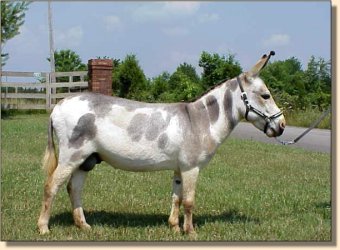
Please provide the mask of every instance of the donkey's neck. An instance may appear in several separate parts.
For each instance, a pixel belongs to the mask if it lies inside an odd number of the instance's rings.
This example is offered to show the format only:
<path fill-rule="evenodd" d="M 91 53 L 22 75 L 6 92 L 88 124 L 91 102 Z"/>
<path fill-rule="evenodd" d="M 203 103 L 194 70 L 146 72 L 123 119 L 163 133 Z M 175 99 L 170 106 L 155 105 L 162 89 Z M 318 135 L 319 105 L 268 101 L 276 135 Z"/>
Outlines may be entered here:
<path fill-rule="evenodd" d="M 198 115 L 202 117 L 207 117 L 210 123 L 208 127 L 210 134 L 215 141 L 220 144 L 227 138 L 234 128 L 239 122 L 241 120 L 241 116 L 239 111 L 240 101 L 240 90 L 237 83 L 236 79 L 231 79 L 221 84 L 205 94 L 190 105 L 197 107 L 193 109 L 200 114 Z"/>

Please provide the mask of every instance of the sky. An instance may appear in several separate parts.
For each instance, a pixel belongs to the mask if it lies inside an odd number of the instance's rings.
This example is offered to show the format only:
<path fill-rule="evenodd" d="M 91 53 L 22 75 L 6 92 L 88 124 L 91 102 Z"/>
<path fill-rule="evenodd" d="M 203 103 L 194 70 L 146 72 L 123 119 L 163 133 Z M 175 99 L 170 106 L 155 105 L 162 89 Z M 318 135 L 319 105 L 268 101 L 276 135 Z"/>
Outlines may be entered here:
<path fill-rule="evenodd" d="M 121 2 L 117 1 L 95 1 L 59 2 L 53 1 L 52 6 L 55 50 L 71 49 L 79 55 L 85 64 L 90 59 L 106 56 L 123 60 L 127 54 L 135 54 L 147 77 L 152 78 L 166 71 L 170 73 L 174 72 L 179 64 L 186 62 L 196 67 L 198 74 L 203 71 L 198 65 L 199 57 L 203 51 L 223 55 L 234 54 L 236 59 L 244 70 L 251 68 L 262 55 L 272 50 L 277 52 L 273 60 L 283 60 L 293 57 L 297 57 L 305 68 L 311 56 L 321 57 L 327 60 L 331 58 L 331 1 L 288 1 L 284 2 L 272 1 L 210 1 L 189 2 L 179 1 L 164 2 L 150 1 Z M 20 34 L 7 42 L 3 50 L 11 56 L 2 70 L 21 71 L 46 72 L 50 70 L 49 62 L 45 59 L 49 56 L 48 11 L 48 2 L 40 1 L 31 3 L 26 14 L 25 23 L 20 29 Z"/>

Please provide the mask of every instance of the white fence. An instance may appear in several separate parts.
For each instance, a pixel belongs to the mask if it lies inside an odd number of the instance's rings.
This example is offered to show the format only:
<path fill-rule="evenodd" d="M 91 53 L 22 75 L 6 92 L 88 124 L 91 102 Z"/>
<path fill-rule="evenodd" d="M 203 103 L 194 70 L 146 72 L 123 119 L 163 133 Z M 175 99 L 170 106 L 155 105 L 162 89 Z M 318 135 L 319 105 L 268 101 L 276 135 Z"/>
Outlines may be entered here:
<path fill-rule="evenodd" d="M 87 91 L 88 86 L 87 77 L 87 71 L 67 72 L 57 72 L 53 73 L 41 72 L 38 73 L 34 72 L 21 72 L 1 71 L 1 78 L 0 92 L 1 96 L 1 109 L 42 109 L 51 110 L 58 101 L 77 92 Z M 51 79 L 56 79 L 56 82 L 51 82 Z"/>

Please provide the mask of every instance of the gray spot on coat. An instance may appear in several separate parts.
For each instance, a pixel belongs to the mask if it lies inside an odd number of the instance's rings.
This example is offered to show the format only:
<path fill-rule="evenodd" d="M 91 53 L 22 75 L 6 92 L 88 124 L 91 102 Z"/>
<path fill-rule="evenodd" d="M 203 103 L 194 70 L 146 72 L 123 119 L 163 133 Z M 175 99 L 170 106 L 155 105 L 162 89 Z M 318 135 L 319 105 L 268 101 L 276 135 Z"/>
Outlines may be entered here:
<path fill-rule="evenodd" d="M 83 152 L 81 151 L 76 151 L 75 154 L 74 152 L 70 158 L 70 161 L 77 161 L 81 159 L 83 154 Z"/>
<path fill-rule="evenodd" d="M 147 140 L 152 141 L 156 139 L 159 135 L 162 132 L 167 128 L 168 124 L 163 118 L 161 113 L 160 112 L 156 112 L 152 114 L 148 122 L 147 131 L 146 129 L 145 137 Z"/>
<path fill-rule="evenodd" d="M 214 96 L 210 95 L 209 95 L 206 100 L 206 103 L 210 120 L 213 124 L 218 120 L 219 114 L 219 105 L 216 98 Z"/>
<path fill-rule="evenodd" d="M 74 128 L 70 139 L 69 140 L 69 147 L 75 148 L 79 148 L 83 145 L 86 140 L 90 140 L 94 138 L 96 134 L 97 130 L 97 128 L 95 124 L 95 115 L 91 113 L 87 113 L 79 118 L 77 125 Z"/>
<path fill-rule="evenodd" d="M 228 122 L 228 126 L 231 131 L 236 125 L 236 122 L 232 114 L 233 103 L 232 94 L 230 89 L 227 89 L 224 96 L 224 107 L 226 114 Z"/>
<path fill-rule="evenodd" d="M 128 133 L 132 140 L 137 142 L 140 141 L 148 125 L 148 115 L 139 113 L 134 116 L 133 117 L 127 129 Z"/>
<path fill-rule="evenodd" d="M 232 92 L 236 91 L 237 87 L 238 89 L 238 84 L 236 79 L 232 79 L 234 80 L 231 80 L 229 84 L 229 88 Z"/>
<path fill-rule="evenodd" d="M 200 102 L 195 103 L 193 109 L 189 110 L 191 119 L 192 119 L 194 130 L 195 134 L 200 135 L 210 134 L 209 127 L 210 125 L 209 120 L 209 116 L 208 111 L 202 101 L 198 101 Z"/>
<path fill-rule="evenodd" d="M 113 97 L 95 93 L 85 93 L 80 95 L 80 100 L 87 101 L 88 101 L 89 109 L 94 112 L 96 116 L 101 117 L 105 116 L 108 112 L 110 112 L 112 108 L 112 105 L 115 104 L 115 100 Z"/>
<path fill-rule="evenodd" d="M 160 135 L 158 139 L 158 146 L 160 149 L 164 149 L 165 148 L 167 144 L 169 139 L 167 135 L 167 134 L 164 133 Z"/>
<path fill-rule="evenodd" d="M 211 138 L 210 131 L 210 127 L 209 116 L 208 111 L 202 101 L 202 100 L 195 101 L 197 102 L 187 104 L 181 109 L 182 113 L 180 117 L 181 126 L 182 126 L 184 130 L 183 147 L 184 149 L 182 153 L 186 159 L 185 163 L 191 166 L 195 166 L 198 162 L 198 158 L 202 151 L 210 152 L 213 148 L 214 144 Z"/>

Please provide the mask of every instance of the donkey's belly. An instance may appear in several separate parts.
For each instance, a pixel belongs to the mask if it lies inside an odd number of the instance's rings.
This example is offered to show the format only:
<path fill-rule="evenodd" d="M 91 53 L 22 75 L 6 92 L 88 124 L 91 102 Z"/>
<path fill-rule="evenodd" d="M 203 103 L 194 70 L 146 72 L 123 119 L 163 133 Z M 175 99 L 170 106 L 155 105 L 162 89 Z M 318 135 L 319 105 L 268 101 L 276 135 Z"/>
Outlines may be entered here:
<path fill-rule="evenodd" d="M 177 160 L 176 153 L 172 150 L 170 146 L 166 149 L 162 150 L 158 148 L 155 142 L 154 143 L 150 142 L 146 143 L 140 142 L 132 142 L 125 138 L 120 138 L 117 137 L 113 138 L 106 138 L 106 140 L 101 140 L 98 148 L 98 152 L 101 158 L 106 162 L 116 168 L 131 171 L 147 171 L 168 170 L 177 169 Z M 116 143 L 111 143 L 113 141 Z"/>
<path fill-rule="evenodd" d="M 106 162 L 115 168 L 130 171 L 137 171 L 135 172 L 144 171 L 150 171 L 171 170 L 175 170 L 177 166 L 176 162 L 165 155 L 161 154 L 157 156 L 150 157 L 143 155 L 137 155 L 133 156 L 121 154 L 111 153 L 113 152 L 107 153 L 100 153 L 100 157 Z"/>

